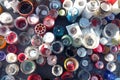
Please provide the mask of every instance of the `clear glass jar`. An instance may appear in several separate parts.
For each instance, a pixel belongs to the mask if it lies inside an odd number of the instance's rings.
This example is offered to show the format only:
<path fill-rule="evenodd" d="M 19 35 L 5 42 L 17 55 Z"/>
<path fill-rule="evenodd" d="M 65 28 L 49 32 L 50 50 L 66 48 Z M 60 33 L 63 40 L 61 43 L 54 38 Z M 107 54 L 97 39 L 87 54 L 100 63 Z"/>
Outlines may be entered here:
<path fill-rule="evenodd" d="M 17 75 L 18 71 L 19 73 L 19 68 L 17 64 L 10 64 L 6 66 L 6 70 L 5 68 L 7 74 L 10 75 Z"/>

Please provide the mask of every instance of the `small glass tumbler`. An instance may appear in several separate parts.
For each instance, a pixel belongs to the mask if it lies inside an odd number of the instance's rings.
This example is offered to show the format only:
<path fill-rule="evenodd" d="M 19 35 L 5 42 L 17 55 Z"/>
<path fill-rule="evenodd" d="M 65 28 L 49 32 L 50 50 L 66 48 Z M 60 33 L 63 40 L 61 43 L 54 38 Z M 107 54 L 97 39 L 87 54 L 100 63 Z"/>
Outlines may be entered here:
<path fill-rule="evenodd" d="M 52 68 L 52 74 L 55 76 L 60 76 L 63 72 L 63 67 L 59 65 L 54 65 Z"/>

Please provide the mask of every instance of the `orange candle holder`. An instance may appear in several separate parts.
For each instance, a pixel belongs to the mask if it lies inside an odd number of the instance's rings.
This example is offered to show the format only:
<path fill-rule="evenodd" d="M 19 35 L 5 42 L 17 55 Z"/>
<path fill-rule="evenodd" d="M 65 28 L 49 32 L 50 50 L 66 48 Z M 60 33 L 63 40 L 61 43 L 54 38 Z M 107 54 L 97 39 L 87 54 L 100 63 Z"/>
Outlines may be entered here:
<path fill-rule="evenodd" d="M 0 49 L 2 49 L 6 47 L 6 41 L 3 36 L 0 36 Z"/>

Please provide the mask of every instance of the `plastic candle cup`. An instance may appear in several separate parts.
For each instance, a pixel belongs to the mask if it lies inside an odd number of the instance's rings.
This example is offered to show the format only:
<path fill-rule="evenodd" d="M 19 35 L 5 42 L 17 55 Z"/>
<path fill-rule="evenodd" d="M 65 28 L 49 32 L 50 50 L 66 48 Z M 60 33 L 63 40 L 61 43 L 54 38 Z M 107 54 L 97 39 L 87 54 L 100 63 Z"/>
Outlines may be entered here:
<path fill-rule="evenodd" d="M 52 68 L 52 74 L 55 76 L 59 76 L 63 73 L 63 69 L 62 66 L 58 65 L 54 65 Z"/>
<path fill-rule="evenodd" d="M 3 36 L 0 36 L 0 49 L 2 49 L 6 47 L 6 41 Z"/>
<path fill-rule="evenodd" d="M 48 16 L 46 16 L 43 21 L 43 23 L 46 27 L 48 31 L 49 30 L 53 29 L 54 25 L 55 25 L 55 21 L 52 17 Z"/>
<path fill-rule="evenodd" d="M 66 70 L 72 72 L 77 70 L 79 66 L 79 65 L 78 61 L 74 58 L 67 58 L 64 62 L 64 66 Z"/>
<path fill-rule="evenodd" d="M 27 80 L 42 80 L 41 76 L 37 74 L 32 74 L 28 76 Z"/>
<path fill-rule="evenodd" d="M 37 59 L 36 58 L 36 63 L 41 66 L 44 66 L 46 63 L 46 58 L 42 56 L 38 56 L 40 57 Z"/>
<path fill-rule="evenodd" d="M 17 55 L 13 53 L 8 53 L 6 57 L 6 61 L 9 63 L 12 63 L 17 62 Z"/>
<path fill-rule="evenodd" d="M 29 60 L 34 60 L 38 59 L 39 55 L 39 53 L 38 49 L 32 46 L 27 46 L 29 47 L 25 48 L 25 52 L 24 52 L 26 56 Z"/>
<path fill-rule="evenodd" d="M 34 7 L 33 8 L 33 3 L 31 1 L 25 0 L 23 1 L 22 1 L 18 4 L 17 8 L 18 12 L 21 16 L 26 16 L 24 17 L 28 16 L 33 13 Z"/>
<path fill-rule="evenodd" d="M 76 48 L 72 46 L 71 46 L 67 48 L 65 53 L 67 57 L 75 57 L 77 54 L 77 48 Z"/>
<path fill-rule="evenodd" d="M 52 43 L 55 39 L 55 37 L 53 33 L 52 32 L 48 32 L 44 34 L 43 38 L 43 42 L 51 44 L 49 43 Z"/>
<path fill-rule="evenodd" d="M 32 14 L 28 16 L 27 19 L 27 20 L 29 24 L 34 26 L 35 25 L 39 22 L 39 16 L 35 14 Z"/>
<path fill-rule="evenodd" d="M 36 35 L 33 35 L 31 39 L 31 42 L 32 46 L 39 47 L 39 45 L 43 44 L 41 43 L 43 42 L 41 37 Z"/>
<path fill-rule="evenodd" d="M 24 17 L 20 16 L 16 18 L 14 22 L 14 24 L 17 29 L 22 31 L 27 29 L 28 25 L 27 19 Z"/>
<path fill-rule="evenodd" d="M 45 25 L 41 23 L 39 23 L 35 26 L 34 30 L 35 28 L 35 33 L 38 35 L 43 36 L 45 33 L 47 29 Z"/>
<path fill-rule="evenodd" d="M 20 62 L 25 62 L 23 61 L 27 60 L 27 58 L 25 54 L 23 53 L 19 53 L 17 58 L 18 58 L 19 63 Z"/>
<path fill-rule="evenodd" d="M 63 46 L 62 42 L 58 41 L 54 41 L 51 45 L 52 50 L 55 54 L 59 54 L 63 52 L 64 48 L 64 44 Z"/>
<path fill-rule="evenodd" d="M 6 59 L 6 55 L 4 51 L 0 51 L 0 61 L 2 61 Z"/>
<path fill-rule="evenodd" d="M 15 80 L 15 77 L 11 75 L 5 75 L 0 79 L 3 80 Z"/>
<path fill-rule="evenodd" d="M 6 69 L 5 69 L 7 74 L 10 75 L 15 75 L 19 72 L 19 68 L 17 64 L 11 64 L 7 65 Z"/>
<path fill-rule="evenodd" d="M 57 56 L 53 55 L 51 55 L 47 57 L 47 63 L 52 66 L 53 65 L 57 64 Z"/>
<path fill-rule="evenodd" d="M 36 66 L 34 62 L 30 60 L 26 60 L 20 64 L 20 68 L 23 73 L 26 74 L 30 74 L 34 72 L 36 68 Z"/>
<path fill-rule="evenodd" d="M 18 50 L 16 45 L 11 44 L 7 46 L 7 52 L 10 53 L 16 53 L 17 51 Z"/>
<path fill-rule="evenodd" d="M 17 33 L 16 33 L 12 31 L 10 31 L 9 33 L 8 31 L 6 38 L 6 42 L 9 44 L 14 44 L 18 42 L 18 37 Z"/>
<path fill-rule="evenodd" d="M 39 50 L 40 54 L 41 55 L 45 57 L 48 57 L 52 52 L 50 44 L 44 43 L 43 44 L 39 46 Z"/>
<path fill-rule="evenodd" d="M 21 32 L 19 35 L 19 44 L 23 46 L 28 45 L 30 42 L 31 37 L 29 36 L 31 35 L 27 34 L 27 32 Z"/>

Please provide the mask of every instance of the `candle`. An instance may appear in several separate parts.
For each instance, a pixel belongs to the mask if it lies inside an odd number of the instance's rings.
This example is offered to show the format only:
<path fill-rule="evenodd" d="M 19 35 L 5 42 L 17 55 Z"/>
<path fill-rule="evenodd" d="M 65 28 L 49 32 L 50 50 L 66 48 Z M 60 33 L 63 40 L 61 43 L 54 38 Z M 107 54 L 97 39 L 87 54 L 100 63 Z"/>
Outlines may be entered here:
<path fill-rule="evenodd" d="M 6 61 L 9 63 L 12 63 L 17 62 L 17 55 L 13 53 L 8 53 L 6 57 Z"/>
<path fill-rule="evenodd" d="M 16 18 L 14 22 L 14 24 L 17 29 L 22 31 L 27 29 L 28 25 L 27 19 L 24 17 L 20 16 Z"/>

